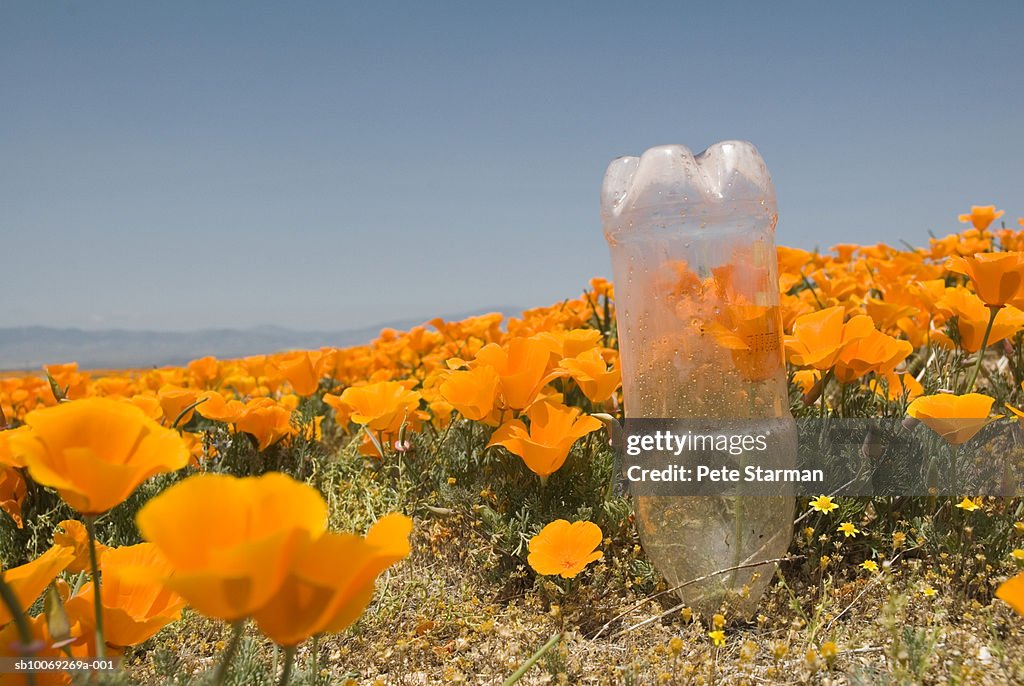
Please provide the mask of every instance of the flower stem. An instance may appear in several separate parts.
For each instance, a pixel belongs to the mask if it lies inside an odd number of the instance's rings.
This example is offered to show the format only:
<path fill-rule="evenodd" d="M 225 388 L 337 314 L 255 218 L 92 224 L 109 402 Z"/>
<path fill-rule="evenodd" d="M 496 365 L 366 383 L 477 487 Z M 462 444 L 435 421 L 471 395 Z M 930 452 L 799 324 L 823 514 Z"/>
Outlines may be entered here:
<path fill-rule="evenodd" d="M 316 684 L 319 680 L 318 658 L 319 646 L 319 634 L 314 634 L 312 638 L 312 649 L 311 662 L 312 660 L 311 670 L 313 677 L 313 683 Z"/>
<path fill-rule="evenodd" d="M 536 662 L 561 639 L 563 634 L 560 632 L 551 636 L 551 638 L 529 658 L 506 680 L 503 682 L 502 686 L 511 686 L 517 683 Z"/>
<path fill-rule="evenodd" d="M 93 585 L 94 607 L 96 622 L 96 657 L 100 660 L 105 659 L 105 650 L 102 595 L 101 590 L 101 579 L 96 548 L 95 517 L 87 514 L 84 518 L 89 541 L 89 553 Z"/>
<path fill-rule="evenodd" d="M 232 625 L 232 634 L 221 660 L 218 665 L 215 673 L 213 682 L 215 686 L 220 686 L 224 683 L 226 676 L 228 667 L 237 652 L 244 630 L 245 620 L 236 620 Z"/>
<path fill-rule="evenodd" d="M 7 608 L 13 620 L 19 636 L 21 650 L 29 650 L 33 642 L 33 637 L 25 615 L 21 608 L 19 600 L 9 585 L 4 582 L 2 573 L 0 573 L 0 599 Z M 29 686 L 35 686 L 35 675 L 30 671 L 25 673 L 26 679 Z"/>
<path fill-rule="evenodd" d="M 985 351 L 987 347 L 991 331 L 996 317 L 1001 306 L 990 306 L 990 316 L 978 354 L 978 359 L 975 365 L 971 376 L 966 388 L 965 393 L 971 393 L 983 362 Z"/>
<path fill-rule="evenodd" d="M 296 652 L 296 646 L 289 646 L 284 649 L 285 653 L 285 659 L 281 676 L 279 683 L 279 686 L 287 686 L 290 680 Z"/>

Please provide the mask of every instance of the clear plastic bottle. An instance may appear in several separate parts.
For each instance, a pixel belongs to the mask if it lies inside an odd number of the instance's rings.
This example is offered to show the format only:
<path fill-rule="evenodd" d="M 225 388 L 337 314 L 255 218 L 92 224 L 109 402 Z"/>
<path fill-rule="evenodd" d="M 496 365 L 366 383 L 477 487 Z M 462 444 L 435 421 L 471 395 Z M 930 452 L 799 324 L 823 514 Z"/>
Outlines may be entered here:
<path fill-rule="evenodd" d="M 638 157 L 622 157 L 611 162 L 604 180 L 601 203 L 603 224 L 612 259 L 626 418 L 748 419 L 775 432 L 769 453 L 758 462 L 767 467 L 790 468 L 796 461 L 795 427 L 789 408 L 779 305 L 777 256 L 774 241 L 777 213 L 774 188 L 763 159 L 751 143 L 726 140 L 695 156 L 684 146 L 658 146 Z M 740 487 L 719 496 L 652 496 L 635 498 L 636 519 L 645 551 L 671 588 L 711 574 L 709 579 L 679 589 L 681 599 L 694 610 L 708 615 L 726 604 L 732 614 L 751 615 L 774 573 L 774 565 L 749 566 L 718 575 L 718 571 L 783 556 L 791 543 L 795 498 L 784 495 L 750 495 Z"/>

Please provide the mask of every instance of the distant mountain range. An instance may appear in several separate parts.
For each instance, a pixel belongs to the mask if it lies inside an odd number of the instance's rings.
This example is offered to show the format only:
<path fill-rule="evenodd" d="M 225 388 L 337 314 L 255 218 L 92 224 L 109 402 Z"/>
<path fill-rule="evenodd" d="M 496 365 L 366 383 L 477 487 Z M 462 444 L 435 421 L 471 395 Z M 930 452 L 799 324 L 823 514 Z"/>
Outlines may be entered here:
<path fill-rule="evenodd" d="M 181 365 L 199 357 L 211 355 L 221 358 L 231 358 L 296 349 L 317 349 L 321 347 L 344 347 L 369 343 L 385 328 L 404 330 L 423 324 L 423 320 L 407 319 L 372 326 L 336 331 L 300 331 L 274 326 L 263 326 L 245 329 L 209 329 L 190 332 L 165 332 L 130 330 L 89 330 L 35 326 L 0 328 L 0 370 L 38 370 L 42 365 L 76 361 L 82 369 L 140 368 L 170 365 Z M 504 307 L 443 316 L 444 320 L 453 321 L 490 312 L 502 312 L 510 316 L 520 312 L 518 308 Z"/>

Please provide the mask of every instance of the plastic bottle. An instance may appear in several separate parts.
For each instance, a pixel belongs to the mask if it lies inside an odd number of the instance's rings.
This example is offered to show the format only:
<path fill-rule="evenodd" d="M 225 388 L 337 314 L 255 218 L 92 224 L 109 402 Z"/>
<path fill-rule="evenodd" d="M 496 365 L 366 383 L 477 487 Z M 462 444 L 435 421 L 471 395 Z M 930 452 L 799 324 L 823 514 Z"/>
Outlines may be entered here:
<path fill-rule="evenodd" d="M 745 419 L 772 429 L 775 436 L 760 463 L 770 467 L 791 467 L 796 461 L 795 424 L 789 411 L 778 287 L 778 265 L 774 241 L 777 213 L 774 188 L 761 155 L 748 142 L 728 141 L 715 144 L 695 157 L 685 146 L 655 146 L 639 157 L 621 157 L 611 162 L 604 179 L 601 204 L 603 227 L 612 258 L 625 413 L 628 418 Z M 725 606 L 730 613 L 750 616 L 775 572 L 773 564 L 749 565 L 785 555 L 792 538 L 795 498 L 786 495 L 754 496 L 740 487 L 716 496 L 651 496 L 635 498 L 636 521 L 645 551 L 671 588 L 711 574 L 707 580 L 683 586 L 677 593 L 690 608 L 707 615 Z M 722 574 L 715 572 L 745 566 Z"/>

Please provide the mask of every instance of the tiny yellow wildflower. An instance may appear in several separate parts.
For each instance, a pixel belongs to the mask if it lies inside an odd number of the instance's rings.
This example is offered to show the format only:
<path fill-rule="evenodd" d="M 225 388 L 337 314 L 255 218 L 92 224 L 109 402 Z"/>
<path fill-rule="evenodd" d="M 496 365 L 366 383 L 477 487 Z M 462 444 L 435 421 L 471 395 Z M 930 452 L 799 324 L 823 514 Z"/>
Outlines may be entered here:
<path fill-rule="evenodd" d="M 1024 561 L 1024 549 L 1015 549 L 1011 552 L 1011 556 L 1016 560 L 1019 561 Z"/>
<path fill-rule="evenodd" d="M 824 658 L 827 664 L 831 666 L 838 656 L 838 646 L 832 641 L 827 641 L 820 646 L 819 652 L 822 658 Z"/>
<path fill-rule="evenodd" d="M 892 534 L 892 544 L 894 549 L 899 549 L 905 544 L 906 540 L 906 534 L 902 532 L 897 531 Z"/>
<path fill-rule="evenodd" d="M 837 532 L 843 533 L 845 537 L 851 537 L 861 533 L 852 522 L 844 522 L 837 528 Z"/>
<path fill-rule="evenodd" d="M 679 637 L 673 637 L 669 642 L 668 646 L 670 651 L 673 656 L 677 656 L 680 655 L 684 647 L 684 641 Z"/>
<path fill-rule="evenodd" d="M 875 561 L 871 560 L 866 560 L 859 566 L 868 571 L 873 573 L 877 573 L 879 569 L 878 565 Z"/>
<path fill-rule="evenodd" d="M 922 589 L 921 593 L 926 597 L 932 597 L 937 595 L 937 590 L 929 586 Z"/>
<path fill-rule="evenodd" d="M 725 632 L 721 630 L 716 630 L 708 632 L 708 636 L 716 647 L 721 647 L 725 645 Z"/>
<path fill-rule="evenodd" d="M 1019 521 L 1014 523 L 1014 528 L 1016 532 L 1020 534 L 1024 534 L 1024 522 Z"/>
<path fill-rule="evenodd" d="M 956 507 L 968 512 L 972 512 L 980 509 L 980 505 L 979 505 L 972 499 L 965 496 L 960 503 L 957 504 Z"/>
<path fill-rule="evenodd" d="M 831 497 L 825 495 L 821 495 L 810 502 L 810 507 L 816 511 L 827 514 L 839 507 L 832 501 Z"/>
<path fill-rule="evenodd" d="M 722 629 L 725 624 L 725 620 L 724 615 L 720 614 L 714 614 L 712 620 L 712 622 L 715 629 Z"/>

